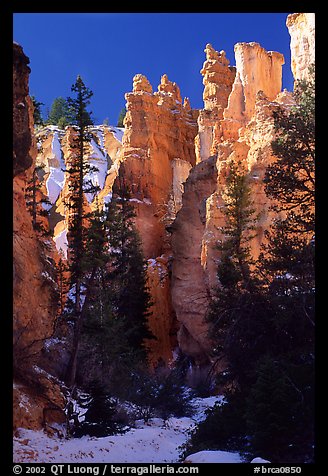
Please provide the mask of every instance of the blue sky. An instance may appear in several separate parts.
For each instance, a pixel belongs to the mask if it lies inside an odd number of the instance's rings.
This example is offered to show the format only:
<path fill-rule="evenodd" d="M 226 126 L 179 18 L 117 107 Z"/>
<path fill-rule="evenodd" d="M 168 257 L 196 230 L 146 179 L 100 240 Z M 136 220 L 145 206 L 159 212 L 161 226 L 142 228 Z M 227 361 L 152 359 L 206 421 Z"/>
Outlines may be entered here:
<path fill-rule="evenodd" d="M 14 13 L 14 40 L 22 45 L 25 53 L 30 59 L 30 93 L 45 104 L 43 114 L 57 96 L 67 97 L 71 95 L 71 86 L 79 73 L 82 77 L 85 83 L 94 93 L 90 107 L 96 124 L 108 118 L 111 125 L 116 125 L 120 110 L 125 104 L 124 94 L 132 90 L 132 77 L 139 72 L 146 75 L 155 91 L 164 73 L 180 87 L 182 97 L 189 97 L 192 108 L 203 108 L 202 96 L 203 90 L 202 77 L 200 73 L 205 57 L 204 50 L 206 43 L 211 43 L 216 50 L 225 50 L 231 65 L 235 65 L 233 46 L 238 42 L 258 42 L 267 50 L 273 50 L 284 54 L 286 64 L 283 67 L 283 87 L 292 90 L 293 80 L 290 68 L 290 38 L 286 24 L 287 13 Z"/>

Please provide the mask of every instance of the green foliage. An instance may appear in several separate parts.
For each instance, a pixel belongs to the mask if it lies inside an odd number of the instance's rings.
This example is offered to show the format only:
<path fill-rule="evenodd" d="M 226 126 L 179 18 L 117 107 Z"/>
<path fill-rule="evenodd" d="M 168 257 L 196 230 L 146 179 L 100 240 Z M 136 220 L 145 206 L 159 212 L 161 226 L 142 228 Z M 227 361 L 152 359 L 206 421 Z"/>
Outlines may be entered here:
<path fill-rule="evenodd" d="M 55 98 L 51 106 L 48 116 L 47 120 L 47 124 L 57 125 L 59 127 L 63 129 L 69 124 L 68 105 L 67 101 L 63 97 L 59 97 Z"/>
<path fill-rule="evenodd" d="M 31 98 L 33 105 L 34 108 L 33 113 L 34 125 L 41 125 L 41 127 L 44 123 L 42 116 L 41 107 L 44 103 L 37 101 L 37 99 L 32 94 Z"/>
<path fill-rule="evenodd" d="M 80 423 L 76 421 L 75 426 L 72 433 L 74 437 L 78 438 L 87 435 L 97 437 L 103 437 L 123 432 L 127 429 L 124 421 L 120 421 L 115 400 L 110 397 L 99 384 L 95 383 L 90 387 L 89 394 L 89 398 L 84 398 L 84 401 L 81 406 L 87 409 L 84 415 L 84 420 Z"/>
<path fill-rule="evenodd" d="M 44 226 L 43 221 L 41 217 L 47 217 L 49 213 L 48 209 L 51 204 L 49 200 L 45 197 L 41 190 L 41 176 L 44 171 L 44 165 L 39 165 L 34 168 L 31 178 L 27 183 L 25 190 L 25 197 L 27 208 L 31 215 L 33 228 L 42 235 L 45 236 L 49 235 L 49 230 Z"/>
<path fill-rule="evenodd" d="M 84 262 L 85 256 L 85 232 L 84 192 L 92 193 L 95 189 L 90 181 L 85 182 L 85 177 L 86 173 L 90 172 L 91 168 L 86 159 L 85 146 L 91 140 L 91 136 L 88 130 L 88 126 L 92 123 L 91 119 L 91 115 L 87 109 L 93 94 L 91 90 L 86 87 L 81 77 L 79 75 L 71 89 L 75 96 L 67 98 L 68 115 L 70 122 L 76 129 L 74 138 L 71 145 L 72 151 L 70 163 L 66 170 L 69 175 L 69 198 L 66 204 L 70 212 L 68 235 L 69 251 L 68 255 L 71 280 L 71 288 L 75 290 L 71 308 L 67 308 L 74 322 L 74 333 L 71 360 L 68 367 L 67 376 L 67 381 L 69 386 L 73 386 L 75 383 L 77 364 L 77 357 L 80 340 L 82 325 L 84 304 L 87 296 L 84 295 L 83 287 L 87 291 L 89 283 L 93 282 L 93 271 L 87 278 L 87 282 L 84 282 L 85 276 Z"/>
<path fill-rule="evenodd" d="M 191 416 L 193 409 L 191 402 L 192 392 L 184 386 L 184 380 L 183 376 L 178 368 L 173 368 L 170 372 L 166 373 L 164 371 L 162 375 L 159 374 L 157 378 L 158 386 L 158 390 L 155 401 L 155 406 L 159 416 L 165 420 L 172 416 L 180 417 L 185 416 Z"/>
<path fill-rule="evenodd" d="M 98 189 L 92 185 L 91 181 L 86 181 L 84 177 L 93 170 L 88 163 L 86 159 L 85 145 L 92 139 L 88 131 L 88 126 L 92 123 L 90 114 L 87 108 L 93 94 L 91 90 L 85 86 L 82 79 L 79 75 L 76 81 L 72 86 L 72 90 L 75 94 L 75 98 L 68 97 L 66 101 L 67 113 L 71 124 L 76 126 L 76 134 L 72 146 L 74 153 L 66 171 L 70 175 L 69 184 L 69 189 L 71 193 L 67 205 L 70 210 L 69 235 L 69 244 L 70 270 L 72 278 L 72 284 L 77 283 L 77 293 L 83 278 L 83 270 L 85 254 L 85 229 L 83 222 L 85 217 L 84 208 L 84 193 L 94 193 Z"/>
<path fill-rule="evenodd" d="M 119 116 L 117 123 L 117 127 L 124 127 L 124 119 L 127 112 L 125 105 L 121 110 Z"/>
<path fill-rule="evenodd" d="M 224 195 L 224 206 L 225 224 L 221 229 L 224 237 L 223 241 L 216 244 L 221 253 L 221 263 L 218 268 L 218 278 L 222 285 L 228 287 L 235 286 L 239 283 L 246 287 L 249 285 L 250 273 L 249 269 L 252 262 L 250 251 L 249 242 L 254 236 L 254 231 L 257 218 L 251 196 L 247 173 L 240 170 L 240 164 L 236 164 L 232 161 L 230 164 L 230 169 L 226 181 L 226 187 Z"/>
<path fill-rule="evenodd" d="M 93 124 L 92 118 L 91 117 L 92 113 L 88 109 L 93 92 L 85 85 L 83 80 L 79 74 L 76 80 L 71 89 L 76 96 L 75 98 L 69 97 L 66 99 L 67 109 L 67 114 L 70 121 L 70 124 L 75 125 L 84 130 L 84 133 L 86 127 Z"/>
<path fill-rule="evenodd" d="M 272 148 L 277 160 L 267 167 L 264 181 L 266 185 L 266 191 L 267 195 L 278 200 L 275 209 L 289 212 L 290 223 L 294 232 L 314 232 L 315 164 L 315 97 L 314 72 L 309 82 L 301 81 L 296 82 L 294 96 L 296 105 L 289 111 L 279 108 L 274 114 L 274 119 L 276 134 L 276 138 L 272 143 Z"/>
<path fill-rule="evenodd" d="M 190 416 L 193 409 L 191 402 L 192 394 L 188 388 L 184 385 L 183 373 L 179 367 L 175 367 L 171 369 L 165 368 L 159 368 L 152 372 L 144 366 L 139 365 L 133 369 L 130 373 L 125 391 L 119 395 L 135 405 L 135 417 L 139 419 L 143 418 L 146 423 L 150 418 L 155 417 L 163 418 L 165 420 L 172 416 L 180 417 L 185 416 Z"/>
<path fill-rule="evenodd" d="M 133 222 L 134 211 L 129 201 L 129 193 L 127 187 L 121 187 L 119 191 L 120 195 L 107 204 L 104 210 L 98 209 L 87 216 L 89 225 L 85 233 L 85 241 L 83 263 L 83 273 L 86 278 L 87 298 L 84 308 L 84 317 L 79 354 L 78 379 L 81 385 L 85 387 L 93 378 L 112 391 L 111 381 L 122 380 L 114 385 L 114 392 L 118 391 L 117 396 L 124 385 L 130 385 L 121 375 L 128 374 L 142 362 L 146 361 L 146 351 L 143 344 L 145 339 L 153 337 L 148 328 L 148 316 L 150 304 L 150 297 L 146 284 L 146 270 L 139 237 Z"/>
<path fill-rule="evenodd" d="M 112 199 L 107 208 L 107 219 L 109 226 L 108 232 L 110 255 L 110 267 L 109 278 L 111 282 L 111 302 L 116 316 L 125 322 L 125 338 L 128 346 L 134 349 L 143 349 L 143 339 L 153 337 L 148 328 L 147 319 L 151 303 L 150 296 L 147 286 L 146 265 L 141 249 L 141 242 L 133 222 L 135 214 L 133 207 L 130 202 L 130 194 L 128 188 L 122 183 L 119 189 L 119 196 Z M 145 350 L 143 350 L 144 356 L 146 356 Z"/>
<path fill-rule="evenodd" d="M 187 441 L 181 448 L 181 460 L 192 453 L 205 450 L 215 450 L 240 451 L 243 446 L 245 446 L 246 439 L 244 411 L 245 409 L 245 397 L 239 392 L 231 392 L 226 397 L 224 403 L 217 403 L 205 412 L 206 418 L 196 425 L 189 433 L 189 437 Z"/>
<path fill-rule="evenodd" d="M 66 296 L 68 289 L 69 284 L 69 280 L 67 276 L 68 268 L 66 261 L 61 256 L 56 267 L 56 271 L 57 277 L 58 288 L 59 314 L 62 316 L 64 312 L 64 305 Z"/>
<path fill-rule="evenodd" d="M 238 390 L 228 397 L 227 402 L 222 408 L 211 411 L 205 421 L 196 427 L 187 446 L 189 452 L 205 449 L 241 449 L 240 445 L 252 455 L 259 454 L 273 462 L 299 463 L 313 462 L 314 386 L 314 292 L 315 285 L 314 260 L 314 85 L 311 81 L 307 84 L 301 81 L 296 87 L 295 96 L 296 105 L 289 110 L 281 108 L 274 115 L 277 136 L 271 145 L 278 159 L 269 166 L 265 177 L 266 193 L 276 201 L 273 210 L 284 213 L 284 218 L 275 219 L 270 230 L 265 233 L 266 241 L 256 264 L 250 260 L 247 239 L 252 228 L 252 206 L 247 193 L 247 188 L 243 189 L 241 176 L 227 182 L 227 193 L 225 239 L 218 245 L 222 253 L 218 268 L 218 277 L 220 284 L 217 288 L 207 316 L 214 353 L 225 356 L 229 363 L 226 382 Z"/>
<path fill-rule="evenodd" d="M 216 289 L 207 314 L 206 319 L 209 324 L 209 335 L 214 344 L 213 351 L 217 354 L 224 352 L 232 366 L 238 369 L 241 364 L 244 368 L 247 357 L 253 357 L 259 350 L 257 345 L 263 342 L 265 325 L 260 325 L 256 330 L 252 323 L 254 319 L 263 323 L 267 320 L 262 317 L 263 310 L 266 317 L 266 306 L 254 276 L 250 270 L 253 263 L 250 252 L 249 241 L 254 235 L 254 230 L 257 217 L 254 210 L 249 188 L 247 174 L 239 170 L 236 164 L 232 161 L 226 181 L 226 187 L 224 195 L 225 206 L 224 211 L 226 222 L 221 229 L 224 239 L 216 245 L 221 252 L 217 274 L 219 285 Z M 261 309 L 260 319 L 258 317 L 260 307 Z M 259 336 L 255 335 L 259 331 Z"/>
<path fill-rule="evenodd" d="M 308 385 L 314 385 L 309 379 L 309 368 L 305 370 L 304 365 L 291 365 L 287 362 L 277 360 L 272 357 L 264 357 L 257 367 L 257 379 L 248 396 L 245 415 L 248 431 L 251 436 L 250 443 L 253 450 L 269 460 L 290 463 L 302 461 L 307 462 L 311 459 L 313 436 L 313 402 Z"/>

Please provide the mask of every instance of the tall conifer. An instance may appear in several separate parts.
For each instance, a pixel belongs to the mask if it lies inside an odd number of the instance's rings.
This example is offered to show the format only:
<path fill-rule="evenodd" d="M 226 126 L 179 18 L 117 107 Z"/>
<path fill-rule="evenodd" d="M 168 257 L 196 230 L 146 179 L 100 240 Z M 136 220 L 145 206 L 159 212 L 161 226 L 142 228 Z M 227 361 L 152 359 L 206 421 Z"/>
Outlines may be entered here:
<path fill-rule="evenodd" d="M 80 339 L 82 320 L 82 313 L 85 296 L 86 283 L 84 281 L 85 236 L 85 226 L 84 193 L 90 193 L 95 190 L 90 181 L 86 184 L 84 176 L 92 169 L 86 159 L 86 144 L 92 140 L 88 128 L 92 123 L 91 115 L 87 108 L 93 94 L 91 90 L 86 87 L 81 77 L 79 75 L 76 81 L 72 86 L 72 92 L 75 93 L 75 98 L 67 97 L 68 113 L 70 118 L 70 122 L 74 128 L 74 132 L 70 162 L 66 170 L 69 175 L 69 185 L 70 195 L 68 200 L 69 214 L 69 225 L 68 234 L 69 252 L 68 256 L 71 276 L 71 289 L 74 290 L 73 318 L 74 322 L 74 334 L 71 361 L 69 365 L 67 380 L 69 385 L 73 386 L 75 382 L 77 361 L 78 348 Z"/>

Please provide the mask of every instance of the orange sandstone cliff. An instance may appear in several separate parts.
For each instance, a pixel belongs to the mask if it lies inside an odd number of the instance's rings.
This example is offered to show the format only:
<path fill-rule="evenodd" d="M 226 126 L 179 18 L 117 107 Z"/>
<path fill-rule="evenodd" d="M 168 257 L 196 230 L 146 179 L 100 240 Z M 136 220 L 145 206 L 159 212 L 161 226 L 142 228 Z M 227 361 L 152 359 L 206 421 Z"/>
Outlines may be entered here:
<path fill-rule="evenodd" d="M 96 195 L 85 194 L 85 205 L 91 209 L 104 203 L 118 190 L 118 180 L 123 176 L 131 191 L 131 200 L 136 212 L 135 220 L 141 239 L 148 270 L 148 283 L 153 302 L 149 325 L 157 340 L 149 341 L 150 359 L 154 366 L 160 358 L 168 363 L 173 359 L 174 349 L 178 348 L 199 367 L 211 365 L 210 347 L 204 318 L 213 289 L 217 283 L 216 272 L 221 256 L 215 245 L 222 237 L 220 229 L 224 224 L 224 204 L 225 182 L 231 161 L 239 162 L 241 168 L 249 174 L 252 196 L 259 218 L 255 237 L 250 243 L 254 259 L 258 256 L 265 232 L 272 220 L 269 201 L 264 192 L 263 179 L 267 165 L 273 160 L 271 142 L 274 136 L 273 112 L 279 105 L 289 109 L 293 103 L 292 94 L 281 90 L 284 59 L 280 53 L 266 50 L 256 42 L 235 44 L 235 66 L 231 66 L 224 51 L 217 51 L 208 43 L 205 48 L 205 60 L 201 71 L 204 87 L 204 109 L 192 110 L 188 98 L 182 99 L 178 85 L 163 74 L 156 92 L 143 74 L 136 74 L 133 79 L 132 91 L 126 94 L 126 115 L 123 128 L 102 125 L 92 127 L 93 138 L 88 147 L 88 161 L 99 169 L 89 178 L 101 188 Z M 41 129 L 34 137 L 31 101 L 28 95 L 28 60 L 19 46 L 14 45 L 14 329 L 18 357 L 22 349 L 32 347 L 39 353 L 45 339 L 51 336 L 56 312 L 52 295 L 54 288 L 48 264 L 61 255 L 65 260 L 67 249 L 67 226 L 69 218 L 65 204 L 68 193 L 66 166 L 69 161 L 72 128 L 62 130 L 52 125 Z M 35 163 L 45 165 L 41 179 L 43 192 L 51 201 L 49 225 L 53 238 L 46 251 L 33 229 L 24 198 L 24 188 Z M 307 78 L 310 66 L 314 61 L 314 14 L 299 14 L 288 15 L 287 26 L 291 35 L 292 68 L 295 80 Z M 28 396 L 28 383 L 17 380 L 16 393 L 16 426 L 40 427 L 46 398 L 41 395 L 30 412 L 18 404 L 20 392 Z M 65 352 L 52 347 L 51 338 L 47 342 L 48 362 L 47 370 L 56 373 Z M 44 387 L 54 389 L 55 407 L 63 407 L 64 401 L 57 384 L 49 385 Z M 56 356 L 53 364 L 49 365 L 49 356 Z"/>
<path fill-rule="evenodd" d="M 31 216 L 27 210 L 24 196 L 26 184 L 32 173 L 37 153 L 33 130 L 33 113 L 31 100 L 28 94 L 29 62 L 20 45 L 14 44 L 13 57 L 13 134 L 14 138 L 13 161 L 13 210 L 14 214 L 13 227 L 13 328 L 14 390 L 14 427 L 40 428 L 55 421 L 62 421 L 63 417 L 62 411 L 65 403 L 60 388 L 55 379 L 40 368 L 39 359 L 44 339 L 52 335 L 56 312 L 55 284 L 53 274 L 53 255 L 55 251 L 51 243 L 45 243 L 40 240 L 32 226 Z"/>

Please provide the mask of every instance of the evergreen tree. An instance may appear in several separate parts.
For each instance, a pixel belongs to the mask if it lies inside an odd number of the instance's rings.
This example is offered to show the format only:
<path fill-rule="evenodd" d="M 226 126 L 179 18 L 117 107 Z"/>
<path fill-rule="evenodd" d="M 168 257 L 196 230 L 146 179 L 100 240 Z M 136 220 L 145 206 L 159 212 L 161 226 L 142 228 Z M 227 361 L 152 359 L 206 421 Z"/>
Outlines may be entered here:
<path fill-rule="evenodd" d="M 36 99 L 32 94 L 31 98 L 34 108 L 33 113 L 34 125 L 41 125 L 41 127 L 44 123 L 42 116 L 41 110 L 41 106 L 45 104 L 36 100 L 38 99 Z"/>
<path fill-rule="evenodd" d="M 85 299 L 84 291 L 93 279 L 93 274 L 89 275 L 86 283 L 84 279 L 85 277 L 84 262 L 85 254 L 85 230 L 84 193 L 91 193 L 96 191 L 96 188 L 92 185 L 91 181 L 85 181 L 85 175 L 90 172 L 91 168 L 86 159 L 85 147 L 86 143 L 90 142 L 91 138 L 88 128 L 92 123 L 90 114 L 87 109 L 93 94 L 91 90 L 86 87 L 81 77 L 79 75 L 76 81 L 72 86 L 72 91 L 76 94 L 75 98 L 67 97 L 68 114 L 70 119 L 70 123 L 75 127 L 75 134 L 71 148 L 70 162 L 66 170 L 69 175 L 69 187 L 70 193 L 67 205 L 70 210 L 68 236 L 69 252 L 68 256 L 71 278 L 71 289 L 74 289 L 73 307 L 72 312 L 75 323 L 73 344 L 71 361 L 68 370 L 68 384 L 73 385 L 75 381 L 76 373 L 78 349 L 80 338 L 83 314 L 82 312 Z"/>
<path fill-rule="evenodd" d="M 267 167 L 264 181 L 266 185 L 266 192 L 268 196 L 277 200 L 276 211 L 284 211 L 288 213 L 291 231 L 298 233 L 308 232 L 313 234 L 314 228 L 315 171 L 315 97 L 314 68 L 309 81 L 297 81 L 294 92 L 295 106 L 289 111 L 284 108 L 280 108 L 274 112 L 274 120 L 276 137 L 272 144 L 272 148 L 277 160 Z"/>
<path fill-rule="evenodd" d="M 111 281 L 111 291 L 112 306 L 118 318 L 125 322 L 125 338 L 129 346 L 145 356 L 146 352 L 143 346 L 144 339 L 153 337 L 148 328 L 147 321 L 150 304 L 150 295 L 147 287 L 146 264 L 141 251 L 141 243 L 133 221 L 135 214 L 133 207 L 130 202 L 130 193 L 123 180 L 118 190 L 119 196 L 112 199 L 108 206 L 107 217 L 109 228 L 110 270 L 109 277 Z"/>
<path fill-rule="evenodd" d="M 34 168 L 31 178 L 27 183 L 25 190 L 25 198 L 28 209 L 32 217 L 32 223 L 34 230 L 39 231 L 43 236 L 49 234 L 49 232 L 45 227 L 43 221 L 41 217 L 47 217 L 49 213 L 48 210 L 51 204 L 41 191 L 41 185 L 40 176 L 44 169 L 44 165 L 39 165 Z"/>
<path fill-rule="evenodd" d="M 59 304 L 59 315 L 62 316 L 64 315 L 66 297 L 69 290 L 69 278 L 68 280 L 69 268 L 67 264 L 65 259 L 61 256 L 56 267 L 57 273 L 57 277 Z"/>
<path fill-rule="evenodd" d="M 121 432 L 122 434 L 124 424 L 122 424 L 117 416 L 116 405 L 114 400 L 107 394 L 102 386 L 98 382 L 94 382 L 90 387 L 90 399 L 86 403 L 87 410 L 84 415 L 84 419 L 73 431 L 73 437 L 80 437 L 86 435 L 98 437 L 103 437 Z"/>
<path fill-rule="evenodd" d="M 239 170 L 240 164 L 236 164 L 232 161 L 230 164 L 230 169 L 226 181 L 226 189 L 224 195 L 224 204 L 225 226 L 221 227 L 224 238 L 217 246 L 221 253 L 221 262 L 218 268 L 218 279 L 223 286 L 237 285 L 238 283 L 245 288 L 251 284 L 250 279 L 250 268 L 253 263 L 251 258 L 249 242 L 254 236 L 255 223 L 257 219 L 254 208 L 248 181 L 247 173 Z"/>
<path fill-rule="evenodd" d="M 57 125 L 58 127 L 63 128 L 69 124 L 70 117 L 69 114 L 69 107 L 67 101 L 62 97 L 56 97 L 53 102 L 50 109 L 47 120 L 47 124 Z"/>
<path fill-rule="evenodd" d="M 252 387 L 247 400 L 245 417 L 252 450 L 273 462 L 287 463 L 310 462 L 313 457 L 313 399 L 310 392 L 305 390 L 304 386 L 303 377 L 299 374 L 299 370 L 284 359 L 266 356 L 258 364 L 256 381 Z"/>
<path fill-rule="evenodd" d="M 273 462 L 313 462 L 314 386 L 314 240 L 314 123 L 313 82 L 307 84 L 299 83 L 295 91 L 296 106 L 290 110 L 279 110 L 274 117 L 278 136 L 272 144 L 273 149 L 277 154 L 277 159 L 269 167 L 266 176 L 266 193 L 275 200 L 274 210 L 284 213 L 273 221 L 271 229 L 266 232 L 266 240 L 256 267 L 249 267 L 251 286 L 244 286 L 241 271 L 231 257 L 232 247 L 228 241 L 223 271 L 218 271 L 221 283 L 209 312 L 211 335 L 219 353 L 223 351 L 230 364 L 229 375 L 237 387 L 229 397 L 224 411 L 215 412 L 218 424 L 226 427 L 229 446 L 237 427 L 227 428 L 227 414 L 239 414 L 239 426 L 245 428 L 241 436 L 249 440 L 249 451 L 259 452 Z M 195 442 L 209 430 L 212 446 L 221 440 L 211 432 L 211 422 L 206 419 L 192 437 Z M 234 398 L 237 394 L 241 395 L 244 406 L 242 413 L 238 412 Z"/>
<path fill-rule="evenodd" d="M 284 449 L 283 440 L 275 450 L 281 460 L 288 457 L 293 461 L 307 462 L 313 460 L 314 390 L 314 333 L 315 320 L 314 223 L 315 195 L 314 162 L 315 156 L 314 127 L 314 81 L 299 82 L 295 89 L 295 98 L 296 106 L 288 112 L 278 111 L 274 117 L 278 137 L 271 145 L 278 159 L 272 163 L 266 174 L 267 194 L 275 199 L 274 209 L 285 213 L 285 217 L 275 220 L 270 230 L 266 232 L 267 241 L 259 260 L 259 267 L 266 284 L 268 300 L 275 311 L 273 322 L 276 339 L 279 343 L 274 354 L 274 368 L 270 372 L 275 376 L 275 388 L 287 389 L 285 395 L 281 395 L 281 418 L 272 412 L 275 429 L 288 436 L 288 450 Z M 251 425 L 254 430 L 253 444 L 266 446 L 266 451 L 275 451 L 271 444 L 274 437 L 273 426 L 266 439 L 259 429 L 261 417 L 253 408 L 258 405 L 258 400 L 262 398 L 262 405 L 269 405 L 269 394 L 261 396 L 263 377 L 260 370 L 260 374 L 250 397 Z"/>
<path fill-rule="evenodd" d="M 140 240 L 133 223 L 134 213 L 133 208 L 129 201 L 129 193 L 126 187 L 118 189 L 119 196 L 112 199 L 103 210 L 99 207 L 88 217 L 89 225 L 86 231 L 84 266 L 85 274 L 93 277 L 88 283 L 88 299 L 84 314 L 78 372 L 79 378 L 83 385 L 95 379 L 109 390 L 119 393 L 119 388 L 113 388 L 112 382 L 118 377 L 120 381 L 115 387 L 120 387 L 123 380 L 122 374 L 128 374 L 146 359 L 146 352 L 143 345 L 144 339 L 152 337 L 147 325 L 148 310 L 150 303 L 149 295 L 146 285 L 146 276 L 145 265 L 140 246 Z"/>
<path fill-rule="evenodd" d="M 256 218 L 250 193 L 247 174 L 238 170 L 237 166 L 232 161 L 227 178 L 224 199 L 225 204 L 224 213 L 226 221 L 225 226 L 221 227 L 223 238 L 217 245 L 221 253 L 217 274 L 219 283 L 216 289 L 206 318 L 209 323 L 209 334 L 213 344 L 213 350 L 218 355 L 223 352 L 228 357 L 230 364 L 233 368 L 233 375 L 244 375 L 245 356 L 251 357 L 260 350 L 253 344 L 257 342 L 261 347 L 265 339 L 259 339 L 257 333 L 263 336 L 264 327 L 261 323 L 257 328 L 253 326 L 252 319 L 256 319 L 258 311 L 266 307 L 266 303 L 261 293 L 254 275 L 251 271 L 253 263 L 250 252 L 249 241 L 253 237 Z"/>
<path fill-rule="evenodd" d="M 124 119 L 127 112 L 125 105 L 121 110 L 119 114 L 119 117 L 117 123 L 117 127 L 124 127 Z"/>

